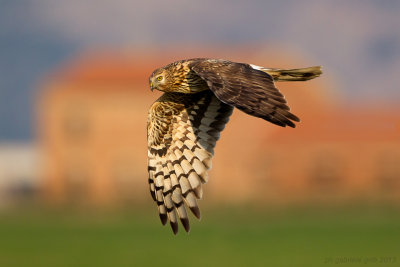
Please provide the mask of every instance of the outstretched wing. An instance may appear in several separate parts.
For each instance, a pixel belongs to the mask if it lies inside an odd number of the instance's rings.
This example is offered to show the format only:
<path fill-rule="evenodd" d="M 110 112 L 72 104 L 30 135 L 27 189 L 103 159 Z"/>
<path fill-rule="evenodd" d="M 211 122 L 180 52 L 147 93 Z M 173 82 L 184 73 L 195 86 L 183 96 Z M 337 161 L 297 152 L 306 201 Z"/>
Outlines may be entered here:
<path fill-rule="evenodd" d="M 253 68 L 249 64 L 239 63 L 224 60 L 204 59 L 195 60 L 190 64 L 190 68 L 205 81 L 217 97 L 223 102 L 233 106 L 253 116 L 259 117 L 278 125 L 285 127 L 285 126 L 296 127 L 292 121 L 300 121 L 298 117 L 288 111 L 290 110 L 284 97 L 275 86 L 272 77 L 266 73 Z"/>
<path fill-rule="evenodd" d="M 196 217 L 200 219 L 200 211 L 197 204 L 197 200 L 202 198 L 202 184 L 208 181 L 207 171 L 211 168 L 211 161 L 216 143 L 229 118 L 232 113 L 233 107 L 222 103 L 210 90 L 198 93 L 192 94 L 166 93 L 152 105 L 149 112 L 147 129 L 148 133 L 148 165 L 150 192 L 157 204 L 161 222 L 165 225 L 169 221 L 174 233 L 178 232 L 178 225 L 177 218 L 179 217 L 186 231 L 190 230 L 189 222 L 184 202 Z"/>

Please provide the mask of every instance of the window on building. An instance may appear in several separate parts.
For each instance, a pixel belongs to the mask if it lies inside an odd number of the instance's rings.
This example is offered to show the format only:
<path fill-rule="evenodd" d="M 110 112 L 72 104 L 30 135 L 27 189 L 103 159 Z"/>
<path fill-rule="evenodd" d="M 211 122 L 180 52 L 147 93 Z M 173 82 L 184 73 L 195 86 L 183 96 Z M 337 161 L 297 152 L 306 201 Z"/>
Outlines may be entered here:
<path fill-rule="evenodd" d="M 389 151 L 379 154 L 377 158 L 376 177 L 377 183 L 380 190 L 386 192 L 396 192 L 400 191 L 400 154 L 393 151 Z"/>
<path fill-rule="evenodd" d="M 63 121 L 63 128 L 66 138 L 73 141 L 78 141 L 86 138 L 89 134 L 90 122 L 88 108 L 87 106 L 81 103 L 80 104 L 76 103 L 72 103 L 66 107 L 64 116 Z"/>
<path fill-rule="evenodd" d="M 68 202 L 73 203 L 82 203 L 87 201 L 89 197 L 89 174 L 82 164 L 73 164 L 68 166 L 65 170 L 65 188 L 66 198 Z"/>
<path fill-rule="evenodd" d="M 342 185 L 344 173 L 345 172 L 344 167 L 343 159 L 331 152 L 325 151 L 327 152 L 322 152 L 317 155 L 316 156 L 312 163 L 310 175 L 310 185 L 311 189 L 321 192 L 326 193 L 333 192 L 333 193 L 338 191 Z"/>
<path fill-rule="evenodd" d="M 122 159 L 119 156 L 118 160 L 113 161 L 110 176 L 112 178 L 116 195 L 119 201 L 131 203 L 130 202 L 137 200 L 138 196 L 138 189 L 143 189 L 143 186 L 138 185 L 138 183 L 143 183 L 146 181 L 139 178 L 137 174 L 137 169 L 135 169 L 132 158 L 127 157 Z"/>

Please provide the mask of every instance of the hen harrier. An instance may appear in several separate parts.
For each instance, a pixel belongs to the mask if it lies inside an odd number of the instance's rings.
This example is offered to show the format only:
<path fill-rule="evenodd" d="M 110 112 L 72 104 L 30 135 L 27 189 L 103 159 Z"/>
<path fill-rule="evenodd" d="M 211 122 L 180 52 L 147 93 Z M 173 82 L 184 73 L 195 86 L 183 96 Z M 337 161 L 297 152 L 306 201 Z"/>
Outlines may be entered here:
<path fill-rule="evenodd" d="M 235 107 L 250 115 L 261 118 L 277 125 L 295 127 L 294 122 L 300 122 L 299 118 L 290 112 L 285 98 L 274 85 L 274 81 L 303 81 L 315 78 L 321 75 L 321 66 L 298 69 L 272 69 L 244 63 L 237 63 L 225 60 L 197 58 L 193 59 L 177 61 L 154 71 L 149 79 L 151 90 L 157 89 L 165 93 L 150 107 L 147 125 L 148 151 L 148 165 L 150 192 L 157 205 L 161 221 L 164 226 L 169 221 L 175 235 L 178 231 L 178 216 L 186 232 L 190 230 L 188 217 L 185 205 L 189 208 L 196 217 L 200 219 L 200 211 L 197 204 L 197 199 L 202 199 L 202 184 L 208 181 L 207 171 L 211 168 L 211 160 L 214 153 L 214 148 L 219 137 Z"/>

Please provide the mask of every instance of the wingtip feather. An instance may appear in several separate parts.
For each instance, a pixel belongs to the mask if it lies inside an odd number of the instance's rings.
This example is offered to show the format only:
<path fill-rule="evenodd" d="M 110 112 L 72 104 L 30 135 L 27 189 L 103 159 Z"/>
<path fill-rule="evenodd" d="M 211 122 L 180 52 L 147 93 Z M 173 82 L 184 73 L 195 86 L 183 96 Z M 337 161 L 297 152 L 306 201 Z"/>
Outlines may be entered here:
<path fill-rule="evenodd" d="M 166 225 L 166 224 L 168 220 L 167 214 L 165 214 L 159 213 L 159 215 L 162 225 Z"/>
<path fill-rule="evenodd" d="M 189 233 L 190 231 L 190 226 L 188 218 L 181 218 L 181 222 L 186 232 Z"/>
<path fill-rule="evenodd" d="M 178 230 L 178 224 L 179 223 L 170 221 L 170 225 L 173 232 L 175 236 L 176 234 L 177 236 Z"/>
<path fill-rule="evenodd" d="M 200 220 L 201 219 L 201 215 L 200 210 L 198 206 L 193 206 L 195 207 L 189 207 L 192 212 L 196 218 Z"/>

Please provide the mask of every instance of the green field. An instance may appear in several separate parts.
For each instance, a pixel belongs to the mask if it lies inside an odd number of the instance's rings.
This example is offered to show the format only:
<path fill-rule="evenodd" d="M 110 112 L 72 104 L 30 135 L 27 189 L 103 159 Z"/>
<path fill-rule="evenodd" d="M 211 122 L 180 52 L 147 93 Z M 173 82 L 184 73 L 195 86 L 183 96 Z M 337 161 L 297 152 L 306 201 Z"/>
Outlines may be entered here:
<path fill-rule="evenodd" d="M 187 234 L 181 231 L 176 237 L 167 227 L 162 227 L 156 214 L 143 210 L 136 210 L 128 212 L 102 212 L 46 210 L 35 209 L 3 212 L 0 218 L 0 266 L 53 266 L 203 266 L 400 266 L 400 209 L 393 207 L 367 207 L 354 206 L 343 208 L 262 208 L 249 207 L 216 209 L 203 207 L 203 218 L 201 222 L 193 222 L 191 233 Z"/>

